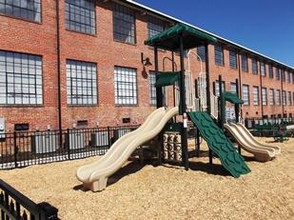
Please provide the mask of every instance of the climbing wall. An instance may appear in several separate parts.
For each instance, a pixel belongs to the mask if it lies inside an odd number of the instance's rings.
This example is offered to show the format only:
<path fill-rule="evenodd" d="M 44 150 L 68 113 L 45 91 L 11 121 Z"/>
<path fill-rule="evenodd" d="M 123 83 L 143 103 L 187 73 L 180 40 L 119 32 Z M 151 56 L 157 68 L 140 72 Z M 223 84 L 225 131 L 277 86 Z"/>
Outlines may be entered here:
<path fill-rule="evenodd" d="M 206 140 L 209 148 L 219 157 L 224 168 L 228 170 L 234 177 L 238 177 L 242 174 L 246 174 L 250 172 L 250 170 L 246 164 L 243 157 L 239 155 L 229 139 L 225 135 L 221 129 L 217 126 L 209 115 L 205 112 L 188 112 L 189 115 L 194 124 L 196 125 L 200 132 L 202 137 Z"/>

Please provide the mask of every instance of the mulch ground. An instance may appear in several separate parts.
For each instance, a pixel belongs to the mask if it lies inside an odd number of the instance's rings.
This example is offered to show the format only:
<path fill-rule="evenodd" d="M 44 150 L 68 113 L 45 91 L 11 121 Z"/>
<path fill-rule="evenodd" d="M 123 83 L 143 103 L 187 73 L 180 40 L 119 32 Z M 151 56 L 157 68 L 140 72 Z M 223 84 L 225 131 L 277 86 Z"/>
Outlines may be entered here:
<path fill-rule="evenodd" d="M 161 166 L 143 165 L 136 160 L 130 161 L 109 179 L 109 184 L 104 191 L 97 193 L 82 190 L 81 184 L 75 177 L 76 170 L 81 166 L 99 159 L 98 156 L 81 160 L 69 161 L 35 166 L 19 169 L 0 171 L 0 178 L 7 182 L 37 203 L 45 201 L 58 208 L 60 219 L 183 219 L 278 219 L 294 219 L 294 137 L 288 141 L 283 143 L 277 143 L 282 149 L 282 153 L 274 160 L 264 163 L 256 162 L 250 154 L 242 152 L 251 170 L 249 174 L 236 178 L 231 177 L 220 164 L 219 159 L 214 159 L 214 165 L 208 164 L 207 149 L 204 145 L 202 157 L 190 159 L 190 168 L 187 172 L 181 167 L 176 167 L 168 165 Z M 260 138 L 259 140 L 266 142 L 272 141 L 272 138 Z"/>

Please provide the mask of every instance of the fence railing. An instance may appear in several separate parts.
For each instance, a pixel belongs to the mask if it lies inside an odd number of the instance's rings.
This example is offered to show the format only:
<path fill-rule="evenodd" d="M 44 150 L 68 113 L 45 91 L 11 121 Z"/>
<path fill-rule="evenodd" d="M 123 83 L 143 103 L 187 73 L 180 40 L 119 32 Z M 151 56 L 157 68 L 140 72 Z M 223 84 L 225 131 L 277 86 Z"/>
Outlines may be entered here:
<path fill-rule="evenodd" d="M 61 134 L 57 130 L 39 131 L 18 132 L 6 133 L 0 140 L 0 169 L 8 169 L 52 162 L 83 158 L 96 155 L 102 155 L 106 153 L 109 148 L 119 137 L 137 128 L 139 126 L 134 126 L 113 127 L 97 128 L 71 129 L 63 130 Z M 62 142 L 60 147 L 60 136 L 62 135 Z"/>
<path fill-rule="evenodd" d="M 18 191 L 2 180 L 0 178 L 0 219 L 5 220 L 50 220 L 55 220 L 59 219 L 58 216 L 58 209 L 52 206 L 48 203 L 44 202 L 37 204 Z"/>
<path fill-rule="evenodd" d="M 292 118 L 259 118 L 246 118 L 245 121 L 245 126 L 249 129 L 254 129 L 256 126 L 261 125 L 269 124 L 270 125 L 287 124 L 289 124 L 294 123 L 294 119 Z"/>

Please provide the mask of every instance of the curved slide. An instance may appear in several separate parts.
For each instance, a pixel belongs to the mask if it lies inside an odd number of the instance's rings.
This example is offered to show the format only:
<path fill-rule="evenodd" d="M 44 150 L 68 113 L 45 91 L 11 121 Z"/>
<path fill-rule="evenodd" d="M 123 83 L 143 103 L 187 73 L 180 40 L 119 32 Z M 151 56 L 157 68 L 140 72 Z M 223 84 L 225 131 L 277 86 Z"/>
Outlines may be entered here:
<path fill-rule="evenodd" d="M 178 114 L 178 107 L 175 107 L 169 110 L 163 107 L 154 111 L 149 115 L 144 123 L 137 129 L 125 135 L 120 138 L 115 142 L 104 156 L 99 160 L 95 162 L 81 167 L 77 170 L 76 177 L 82 182 L 84 187 L 93 191 L 101 191 L 106 188 L 108 177 L 117 171 L 126 162 L 129 157 L 137 147 L 149 140 L 155 137 L 164 127 L 167 122 L 174 116 Z"/>
<path fill-rule="evenodd" d="M 277 155 L 276 154 L 280 153 L 280 148 L 276 146 L 274 146 L 263 144 L 257 141 L 252 135 L 244 126 L 240 124 L 236 124 L 232 123 L 231 125 L 227 124 L 224 125 L 225 129 L 232 135 L 240 146 L 242 148 L 246 151 L 253 154 L 257 161 L 264 162 L 268 161 L 275 157 Z"/>

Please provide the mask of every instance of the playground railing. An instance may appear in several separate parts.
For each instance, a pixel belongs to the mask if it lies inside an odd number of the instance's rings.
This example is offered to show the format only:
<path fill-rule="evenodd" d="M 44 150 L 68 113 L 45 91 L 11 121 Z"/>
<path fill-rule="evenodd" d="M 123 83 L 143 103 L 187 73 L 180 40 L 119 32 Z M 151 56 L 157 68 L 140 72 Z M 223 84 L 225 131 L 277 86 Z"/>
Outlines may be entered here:
<path fill-rule="evenodd" d="M 120 137 L 138 127 L 138 125 L 132 126 L 111 127 L 97 128 L 69 129 L 62 130 L 61 134 L 58 130 L 37 131 L 13 132 L 2 135 L 0 139 L 0 169 L 9 169 L 26 166 L 67 160 L 84 158 L 92 156 L 101 155 L 105 154 L 112 144 Z"/>
<path fill-rule="evenodd" d="M 24 195 L 2 180 L 0 178 L 0 209 L 1 219 L 12 220 L 16 220 L 20 219 L 27 220 L 27 219 L 34 220 L 55 220 L 59 219 L 58 216 L 58 209 L 45 202 L 42 202 L 38 204 L 35 203 Z"/>

